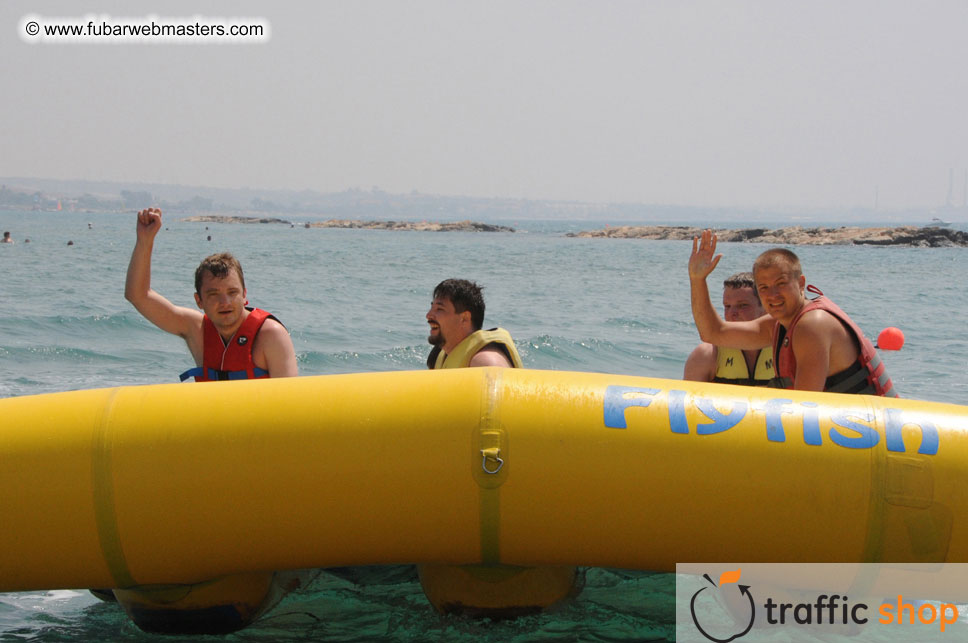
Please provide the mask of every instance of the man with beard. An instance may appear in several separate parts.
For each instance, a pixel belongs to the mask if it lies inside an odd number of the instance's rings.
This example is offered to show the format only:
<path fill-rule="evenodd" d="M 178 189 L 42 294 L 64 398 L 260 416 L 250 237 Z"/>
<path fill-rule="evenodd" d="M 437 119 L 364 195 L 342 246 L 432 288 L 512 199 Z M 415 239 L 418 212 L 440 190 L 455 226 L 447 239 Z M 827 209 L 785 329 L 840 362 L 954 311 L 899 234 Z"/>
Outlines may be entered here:
<path fill-rule="evenodd" d="M 576 567 L 518 567 L 499 565 L 452 565 L 426 564 L 417 566 L 421 585 L 430 602 L 441 612 L 493 618 L 509 617 L 539 611 L 576 592 L 579 579 Z M 446 279 L 434 289 L 432 305 L 426 315 L 430 330 L 428 340 L 434 347 L 428 362 L 428 368 L 441 369 L 485 366 L 522 368 L 522 364 L 510 334 L 502 328 L 482 330 L 485 308 L 480 286 L 468 280 Z"/>
<path fill-rule="evenodd" d="M 484 366 L 517 367 L 522 366 L 512 338 L 504 329 L 498 328 L 482 330 L 485 306 L 480 286 L 473 282 L 460 279 L 446 279 L 435 288 L 430 309 L 425 316 L 431 329 L 427 341 L 435 347 L 432 353 L 436 355 L 432 364 L 428 362 L 428 367 L 437 369 Z"/>

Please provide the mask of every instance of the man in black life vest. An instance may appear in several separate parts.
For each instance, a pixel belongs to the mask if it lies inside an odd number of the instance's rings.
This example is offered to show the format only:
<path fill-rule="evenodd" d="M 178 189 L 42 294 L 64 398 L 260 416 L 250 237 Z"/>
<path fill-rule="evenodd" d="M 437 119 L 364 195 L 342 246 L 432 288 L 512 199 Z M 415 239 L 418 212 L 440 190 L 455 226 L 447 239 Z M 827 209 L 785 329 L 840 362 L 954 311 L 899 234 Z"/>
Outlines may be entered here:
<path fill-rule="evenodd" d="M 125 296 L 144 317 L 163 330 L 181 337 L 185 340 L 198 368 L 187 372 L 187 376 L 194 375 L 198 381 L 297 376 L 298 370 L 293 345 L 285 327 L 265 311 L 246 308 L 246 290 L 241 266 L 232 255 L 225 253 L 209 256 L 198 266 L 195 277 L 195 302 L 200 310 L 176 306 L 150 287 L 151 259 L 154 240 L 162 225 L 162 212 L 155 207 L 137 213 L 137 238 L 126 276 Z"/>
<path fill-rule="evenodd" d="M 694 238 L 689 264 L 692 311 L 702 341 L 749 350 L 772 346 L 777 387 L 805 390 L 879 395 L 896 397 L 891 381 L 873 345 L 854 322 L 835 304 L 812 286 L 807 288 L 798 257 L 787 249 L 771 249 L 761 254 L 754 263 L 753 273 L 758 295 L 767 314 L 753 321 L 731 322 L 722 320 L 713 308 L 705 279 L 715 268 L 722 256 L 715 254 L 717 237 L 706 229 L 699 238 Z M 821 296 L 814 299 L 806 298 L 805 289 Z"/>
<path fill-rule="evenodd" d="M 771 347 L 744 351 L 703 342 L 698 345 L 687 358 L 682 379 L 692 381 L 727 383 L 755 386 L 768 386 L 775 376 Z M 749 271 L 732 275 L 723 282 L 723 315 L 726 321 L 751 321 L 766 314 L 756 293 L 753 275 Z"/>

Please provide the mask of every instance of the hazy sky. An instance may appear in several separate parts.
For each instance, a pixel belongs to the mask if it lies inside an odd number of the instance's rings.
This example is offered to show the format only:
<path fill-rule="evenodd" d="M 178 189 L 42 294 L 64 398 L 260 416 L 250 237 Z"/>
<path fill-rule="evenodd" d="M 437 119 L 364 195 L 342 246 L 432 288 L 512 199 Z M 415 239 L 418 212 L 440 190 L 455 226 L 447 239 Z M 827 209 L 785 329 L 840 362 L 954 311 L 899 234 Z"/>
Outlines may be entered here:
<path fill-rule="evenodd" d="M 968 1 L 890 0 L 542 2 L 510 1 L 170 2 L 4 1 L 0 9 L 0 175 L 329 191 L 377 186 L 387 191 L 589 201 L 738 206 L 873 206 L 876 190 L 882 208 L 944 204 L 953 167 L 956 202 L 961 203 L 968 158 Z M 261 17 L 271 25 L 271 38 L 264 44 L 28 44 L 19 33 L 22 17 L 32 14 L 48 18 L 91 14 L 118 17 Z"/>

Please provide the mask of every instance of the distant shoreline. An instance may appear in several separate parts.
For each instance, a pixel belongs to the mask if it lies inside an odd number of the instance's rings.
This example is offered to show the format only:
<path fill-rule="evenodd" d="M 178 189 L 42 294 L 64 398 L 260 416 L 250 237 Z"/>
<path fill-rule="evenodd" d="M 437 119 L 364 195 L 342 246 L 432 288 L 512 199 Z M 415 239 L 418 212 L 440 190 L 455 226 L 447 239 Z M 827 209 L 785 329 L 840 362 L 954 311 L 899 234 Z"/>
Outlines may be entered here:
<path fill-rule="evenodd" d="M 968 247 L 968 233 L 947 228 L 906 226 L 892 227 L 839 227 L 835 228 L 794 226 L 775 229 L 756 228 L 740 229 L 713 229 L 720 241 L 759 243 L 768 243 L 780 245 L 861 245 L 927 247 Z M 687 226 L 617 226 L 603 229 L 568 233 L 567 237 L 669 240 L 691 240 L 701 234 L 703 228 Z"/>
<path fill-rule="evenodd" d="M 225 215 L 197 215 L 188 217 L 181 218 L 180 221 L 189 222 L 216 223 L 266 224 L 282 224 L 293 225 L 290 221 L 278 218 L 266 217 L 231 216 Z"/>
<path fill-rule="evenodd" d="M 325 221 L 300 223 L 299 227 L 312 228 L 375 229 L 403 231 L 428 231 L 437 232 L 460 231 L 485 232 L 515 232 L 514 228 L 505 226 L 482 223 L 467 220 L 458 222 L 398 221 L 377 221 L 349 219 L 331 219 Z M 251 224 L 255 223 L 270 224 L 287 224 L 291 226 L 296 226 L 294 222 L 276 218 L 217 215 L 200 215 L 179 219 L 188 222 L 221 223 L 232 223 Z"/>

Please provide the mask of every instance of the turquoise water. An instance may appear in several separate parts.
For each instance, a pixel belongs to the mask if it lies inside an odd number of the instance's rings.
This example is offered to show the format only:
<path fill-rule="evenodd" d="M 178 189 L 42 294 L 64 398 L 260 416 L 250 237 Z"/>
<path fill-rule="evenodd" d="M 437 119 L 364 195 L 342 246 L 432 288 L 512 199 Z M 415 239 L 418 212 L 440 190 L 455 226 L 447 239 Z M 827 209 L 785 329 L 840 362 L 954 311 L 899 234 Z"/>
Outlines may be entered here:
<path fill-rule="evenodd" d="M 201 256 L 229 249 L 243 262 L 250 302 L 273 312 L 291 329 L 302 375 L 423 368 L 427 352 L 425 315 L 434 285 L 446 277 L 469 277 L 485 285 L 487 326 L 504 325 L 516 338 L 525 365 L 531 368 L 606 372 L 678 379 L 686 355 L 698 340 L 690 315 L 686 267 L 690 243 L 566 238 L 565 231 L 603 227 L 595 222 L 512 222 L 522 233 L 428 233 L 321 229 L 272 225 L 191 224 L 168 214 L 154 249 L 153 287 L 179 305 L 192 306 L 192 274 Z M 183 342 L 152 327 L 122 298 L 124 276 L 134 239 L 134 215 L 0 212 L 0 230 L 10 230 L 18 243 L 0 247 L 0 397 L 109 386 L 173 381 L 191 364 Z M 415 640 L 671 640 L 674 631 L 673 584 L 668 575 L 590 569 L 581 596 L 551 613 L 502 624 L 438 616 L 430 610 L 409 567 L 392 567 L 340 575 L 325 573 L 306 590 L 294 594 L 255 626 L 221 640 L 264 641 L 289 640 L 392 641 Z M 881 353 L 898 390 L 906 397 L 968 404 L 968 344 L 962 335 L 968 250 L 804 246 L 798 249 L 808 279 L 841 305 L 871 337 L 887 326 L 901 327 L 907 339 L 902 351 Z M 0 594 L 0 640 L 152 640 L 129 623 L 116 606 L 99 603 L 84 592 L 65 591 Z M 748 267 L 763 245 L 721 244 L 725 257 L 714 275 L 720 279 Z M 714 221 L 715 225 L 740 227 L 743 221 Z"/>

